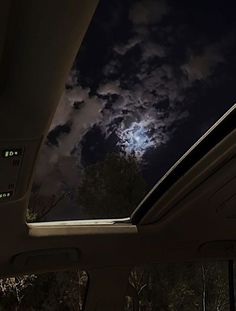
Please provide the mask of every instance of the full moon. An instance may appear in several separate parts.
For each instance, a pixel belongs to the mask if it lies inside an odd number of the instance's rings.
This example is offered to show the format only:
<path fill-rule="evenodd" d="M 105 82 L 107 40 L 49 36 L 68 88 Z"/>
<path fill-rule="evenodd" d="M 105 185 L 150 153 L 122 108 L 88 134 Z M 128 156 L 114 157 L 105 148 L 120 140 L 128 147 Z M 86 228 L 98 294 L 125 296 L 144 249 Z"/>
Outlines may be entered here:
<path fill-rule="evenodd" d="M 150 134 L 150 123 L 146 121 L 142 121 L 138 122 L 132 122 L 128 128 L 121 128 L 117 131 L 117 135 L 119 139 L 118 145 L 120 146 L 123 151 L 127 154 L 133 154 L 138 158 L 142 158 L 147 149 L 154 146 L 154 142 Z"/>

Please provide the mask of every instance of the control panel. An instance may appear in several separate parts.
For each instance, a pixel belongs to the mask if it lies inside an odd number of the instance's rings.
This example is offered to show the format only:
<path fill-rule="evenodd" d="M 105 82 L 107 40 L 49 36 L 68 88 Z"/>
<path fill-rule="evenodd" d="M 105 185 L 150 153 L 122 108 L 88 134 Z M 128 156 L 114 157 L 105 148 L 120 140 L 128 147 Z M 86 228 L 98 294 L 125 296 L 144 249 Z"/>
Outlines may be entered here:
<path fill-rule="evenodd" d="M 18 148 L 6 148 L 0 149 L 0 202 L 3 201 L 9 200 L 14 196 L 16 189 L 17 182 L 24 154 L 24 147 L 20 148 L 16 147 Z"/>

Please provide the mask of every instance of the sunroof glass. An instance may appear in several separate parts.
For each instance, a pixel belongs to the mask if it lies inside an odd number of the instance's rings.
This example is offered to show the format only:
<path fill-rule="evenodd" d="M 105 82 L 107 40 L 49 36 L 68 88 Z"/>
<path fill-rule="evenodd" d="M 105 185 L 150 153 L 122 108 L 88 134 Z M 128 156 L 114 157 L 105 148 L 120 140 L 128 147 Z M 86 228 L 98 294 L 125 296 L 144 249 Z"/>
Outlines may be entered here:
<path fill-rule="evenodd" d="M 120 218 L 129 216 L 144 196 L 160 178 L 179 158 L 236 100 L 235 86 L 236 22 L 232 5 L 225 5 L 219 1 L 194 2 L 190 1 L 152 0 L 109 1 L 101 0 L 79 51 L 65 85 L 65 90 L 57 109 L 47 137 L 42 147 L 36 169 L 27 218 L 31 221 L 44 221 L 107 218 Z"/>

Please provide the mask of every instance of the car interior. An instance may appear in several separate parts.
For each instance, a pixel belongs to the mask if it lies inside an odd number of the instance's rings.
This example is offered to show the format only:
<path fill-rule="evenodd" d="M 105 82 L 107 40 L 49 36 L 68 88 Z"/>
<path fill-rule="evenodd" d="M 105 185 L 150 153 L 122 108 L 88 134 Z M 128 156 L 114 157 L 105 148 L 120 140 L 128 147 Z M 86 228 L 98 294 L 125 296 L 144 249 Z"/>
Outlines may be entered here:
<path fill-rule="evenodd" d="M 72 220 L 27 223 L 26 218 L 35 166 L 40 148 L 44 141 L 62 93 L 66 79 L 98 3 L 98 0 L 36 1 L 18 1 L 11 0 L 1 2 L 0 19 L 0 88 L 1 92 L 0 129 L 0 168 L 0 222 L 0 273 L 2 278 L 78 268 L 88 273 L 88 283 L 84 310 L 88 311 L 123 310 L 124 300 L 129 290 L 128 281 L 132 267 L 160 263 L 170 263 L 224 261 L 232 263 L 236 256 L 236 105 L 232 106 L 176 163 L 158 182 L 129 217 L 116 219 Z M 230 272 L 230 309 L 235 311 L 232 264 Z"/>

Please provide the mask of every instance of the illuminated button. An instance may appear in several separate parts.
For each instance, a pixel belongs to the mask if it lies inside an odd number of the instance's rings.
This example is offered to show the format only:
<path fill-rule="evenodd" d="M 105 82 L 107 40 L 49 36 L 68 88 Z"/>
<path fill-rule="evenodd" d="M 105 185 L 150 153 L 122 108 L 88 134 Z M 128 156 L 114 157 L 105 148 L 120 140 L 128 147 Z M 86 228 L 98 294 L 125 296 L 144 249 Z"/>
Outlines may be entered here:
<path fill-rule="evenodd" d="M 22 149 L 18 148 L 20 149 L 10 149 L 2 151 L 2 156 L 5 158 L 18 157 L 22 155 Z"/>
<path fill-rule="evenodd" d="M 12 191 L 7 191 L 9 192 L 1 192 L 0 195 L 0 199 L 7 199 L 11 197 L 13 193 Z"/>

